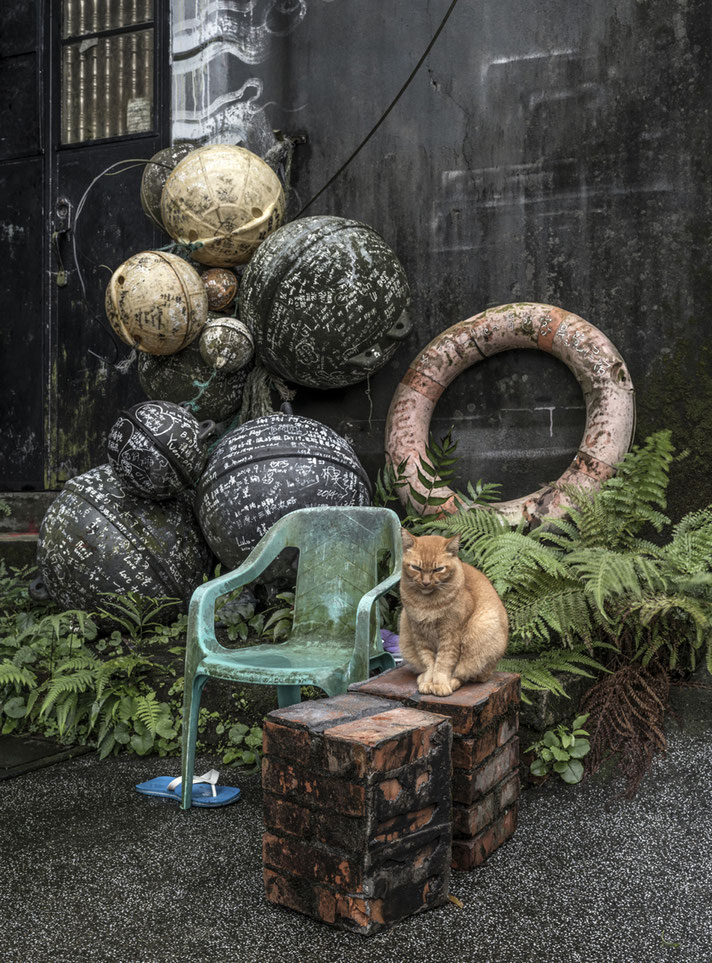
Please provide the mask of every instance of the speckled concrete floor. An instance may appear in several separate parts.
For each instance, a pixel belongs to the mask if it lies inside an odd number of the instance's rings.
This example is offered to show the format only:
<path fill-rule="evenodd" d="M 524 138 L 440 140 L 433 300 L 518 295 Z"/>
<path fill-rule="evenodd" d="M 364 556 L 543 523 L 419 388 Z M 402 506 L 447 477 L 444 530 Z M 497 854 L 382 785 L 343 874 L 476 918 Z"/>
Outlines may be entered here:
<path fill-rule="evenodd" d="M 451 891 L 465 904 L 462 910 L 451 904 L 369 939 L 348 935 L 266 903 L 262 895 L 260 787 L 257 776 L 240 776 L 243 801 L 223 809 L 182 812 L 173 804 L 134 793 L 133 784 L 153 775 L 174 772 L 175 761 L 122 756 L 101 762 L 89 755 L 0 784 L 0 960 L 4 963 L 107 961 L 141 963 L 212 960 L 287 963 L 474 961 L 481 963 L 650 963 L 654 961 L 712 962 L 712 736 L 709 731 L 685 733 L 672 728 L 668 758 L 658 762 L 633 803 L 616 801 L 610 785 L 591 783 L 572 788 L 551 784 L 523 795 L 518 833 L 478 871 L 453 876 Z M 203 772 L 214 760 L 202 759 Z"/>

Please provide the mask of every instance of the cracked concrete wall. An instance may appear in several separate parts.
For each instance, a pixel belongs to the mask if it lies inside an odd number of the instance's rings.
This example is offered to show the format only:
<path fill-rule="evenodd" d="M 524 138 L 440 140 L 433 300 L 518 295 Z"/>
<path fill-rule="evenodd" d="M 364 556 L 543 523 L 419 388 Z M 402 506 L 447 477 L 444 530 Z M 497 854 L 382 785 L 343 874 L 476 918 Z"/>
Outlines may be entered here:
<path fill-rule="evenodd" d="M 709 345 L 712 129 L 709 118 L 712 25 L 706 0 L 539 0 L 460 0 L 431 54 L 388 119 L 351 165 L 306 213 L 331 213 L 363 220 L 379 230 L 400 256 L 413 287 L 414 331 L 394 359 L 365 386 L 329 393 L 300 390 L 295 410 L 321 419 L 351 436 L 371 473 L 382 463 L 383 425 L 390 398 L 409 361 L 443 328 L 493 305 L 524 299 L 560 305 L 599 326 L 623 353 L 643 402 L 651 386 L 651 373 L 685 333 L 699 346 Z M 225 105 L 233 97 L 233 128 L 304 130 L 310 141 L 296 153 L 294 185 L 300 207 L 323 185 L 382 114 L 421 55 L 447 9 L 448 0 L 412 3 L 407 0 L 255 0 L 251 3 L 174 0 L 174 53 L 185 54 L 174 77 L 174 135 L 209 139 L 224 132 Z M 537 353 L 520 351 L 497 356 L 461 375 L 439 402 L 433 427 L 440 434 L 454 423 L 462 454 L 461 475 L 503 482 L 503 497 L 519 496 L 558 476 L 573 456 L 584 426 L 583 402 L 576 380 L 561 363 Z"/>

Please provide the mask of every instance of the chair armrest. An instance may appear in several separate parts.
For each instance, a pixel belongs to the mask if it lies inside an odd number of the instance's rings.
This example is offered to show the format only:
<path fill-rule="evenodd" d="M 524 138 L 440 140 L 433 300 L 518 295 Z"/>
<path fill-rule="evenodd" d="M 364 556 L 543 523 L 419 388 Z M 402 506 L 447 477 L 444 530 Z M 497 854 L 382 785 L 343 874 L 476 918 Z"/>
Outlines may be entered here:
<path fill-rule="evenodd" d="M 399 564 L 396 570 L 362 597 L 357 607 L 355 639 L 354 658 L 363 660 L 365 658 L 367 667 L 370 644 L 370 625 L 372 608 L 376 601 L 399 582 L 401 578 L 401 568 Z"/>
<path fill-rule="evenodd" d="M 269 532 L 265 534 L 245 560 L 238 568 L 205 583 L 194 590 L 190 603 L 189 610 L 188 638 L 199 639 L 201 647 L 209 651 L 229 651 L 216 640 L 214 628 L 215 605 L 218 598 L 254 581 L 257 576 L 261 574 L 289 543 L 289 526 L 281 523 L 281 519 Z"/>

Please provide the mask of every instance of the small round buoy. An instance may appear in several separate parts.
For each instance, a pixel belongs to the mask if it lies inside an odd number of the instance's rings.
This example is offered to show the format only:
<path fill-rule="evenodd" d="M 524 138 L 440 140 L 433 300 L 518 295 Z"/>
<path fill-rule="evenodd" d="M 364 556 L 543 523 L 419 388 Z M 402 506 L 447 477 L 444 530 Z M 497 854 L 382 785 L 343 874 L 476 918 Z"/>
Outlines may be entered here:
<path fill-rule="evenodd" d="M 139 355 L 138 372 L 140 384 L 149 398 L 171 401 L 178 404 L 190 402 L 189 409 L 199 421 L 212 420 L 218 423 L 232 418 L 241 407 L 244 386 L 249 368 L 245 368 L 229 373 L 218 371 L 203 360 L 198 343 L 194 342 L 176 354 L 161 357 L 145 354 Z"/>
<path fill-rule="evenodd" d="M 91 610 L 106 606 L 105 593 L 125 594 L 131 591 L 150 598 L 176 598 L 177 604 L 162 611 L 158 617 L 169 621 L 175 617 L 177 608 L 184 609 L 193 591 L 211 571 L 212 559 L 193 514 L 189 497 L 183 496 L 160 502 L 135 497 L 125 491 L 110 465 L 103 465 L 68 481 L 47 512 L 41 524 L 38 545 L 38 565 L 41 578 L 50 596 L 65 608 Z"/>
<path fill-rule="evenodd" d="M 223 311 L 228 309 L 233 303 L 237 294 L 238 284 L 235 273 L 226 268 L 210 268 L 202 273 L 201 279 L 205 287 L 208 299 L 208 306 L 210 311 Z"/>
<path fill-rule="evenodd" d="M 195 507 L 203 533 L 214 552 L 227 567 L 236 567 L 247 553 L 280 517 L 297 508 L 324 505 L 369 505 L 371 493 L 370 482 L 354 451 L 347 441 L 330 428 L 314 420 L 286 413 L 280 413 L 251 420 L 224 436 L 213 452 L 197 487 Z"/>
<path fill-rule="evenodd" d="M 315 388 L 334 388 L 356 383 L 386 364 L 411 329 L 408 317 L 409 285 L 399 260 L 380 235 L 369 226 L 339 217 L 319 216 L 293 220 L 266 239 L 250 262 L 241 281 L 240 316 L 252 330 L 257 352 L 267 365 L 288 381 Z"/>
<path fill-rule="evenodd" d="M 172 497 L 184 490 L 193 488 L 198 480 L 207 456 L 206 441 L 216 427 L 212 421 L 201 423 L 186 409 L 174 403 L 161 400 L 140 403 L 121 413 L 109 433 L 107 448 L 109 462 L 125 490 L 141 497 L 162 500 Z"/>
<path fill-rule="evenodd" d="M 231 317 L 210 314 L 202 332 L 199 343 L 201 356 L 206 363 L 221 372 L 228 373 L 242 369 L 251 361 L 254 351 L 254 342 L 249 328 L 241 320 Z"/>
<path fill-rule="evenodd" d="M 166 252 L 147 251 L 132 256 L 115 271 L 107 286 L 105 300 L 106 314 L 116 334 L 125 342 L 143 352 L 158 355 L 166 355 L 179 351 L 197 337 L 207 317 L 208 305 L 205 289 L 195 269 L 184 259 Z"/>
<path fill-rule="evenodd" d="M 167 231 L 178 242 L 191 246 L 191 257 L 200 263 L 215 266 L 228 267 L 248 261 L 259 244 L 282 223 L 284 212 L 284 194 L 278 177 L 262 159 L 246 149 L 229 145 L 218 144 L 199 148 L 183 159 L 169 175 L 162 193 L 161 215 Z"/>
<path fill-rule="evenodd" d="M 189 153 L 195 149 L 195 145 L 187 143 L 178 143 L 158 151 L 145 166 L 140 187 L 140 199 L 143 210 L 152 222 L 162 230 L 166 230 L 162 220 L 160 207 L 162 193 L 167 177 L 179 162 Z"/>

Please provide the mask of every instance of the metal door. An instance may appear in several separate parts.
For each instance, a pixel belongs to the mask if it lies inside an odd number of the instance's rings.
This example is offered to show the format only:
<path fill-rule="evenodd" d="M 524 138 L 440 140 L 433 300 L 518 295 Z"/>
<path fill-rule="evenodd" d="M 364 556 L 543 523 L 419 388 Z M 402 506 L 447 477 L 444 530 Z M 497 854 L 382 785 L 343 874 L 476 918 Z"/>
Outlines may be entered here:
<path fill-rule="evenodd" d="M 119 409 L 141 398 L 134 367 L 123 373 L 114 365 L 130 351 L 112 336 L 104 312 L 104 291 L 112 271 L 131 254 L 166 243 L 140 209 L 139 188 L 143 161 L 168 142 L 168 0 L 9 0 L 9 9 L 1 12 L 0 78 L 10 104 L 16 99 L 24 116 L 0 148 L 0 224 L 15 224 L 8 244 L 7 229 L 0 226 L 4 262 L 0 291 L 7 314 L 2 329 L 2 368 L 9 443 L 0 450 L 0 489 L 27 490 L 59 487 L 65 479 L 105 461 L 105 436 Z M 5 28 L 8 21 L 15 26 L 9 35 Z M 109 167 L 110 175 L 95 179 Z"/>

